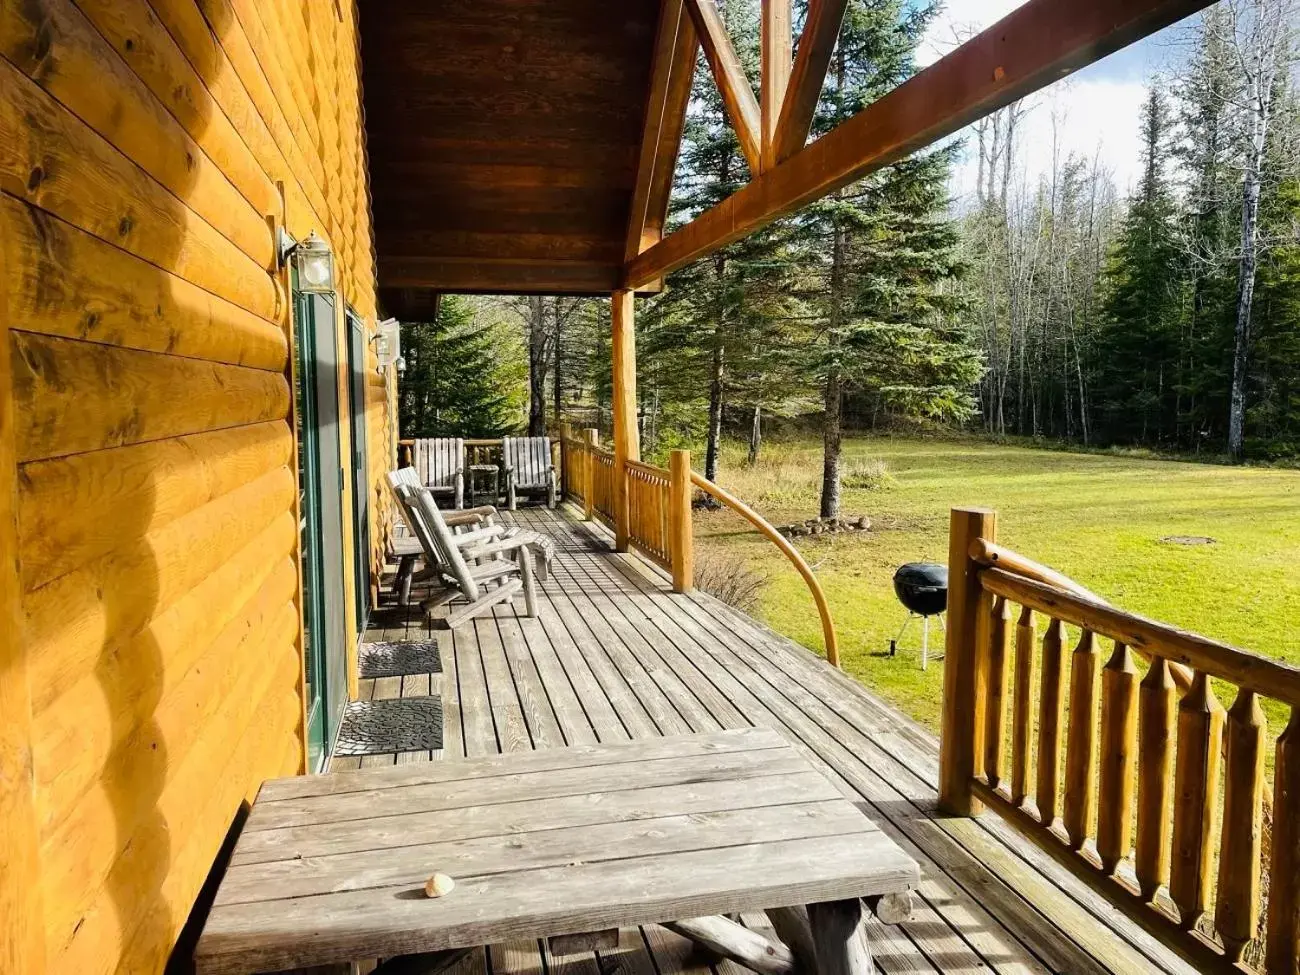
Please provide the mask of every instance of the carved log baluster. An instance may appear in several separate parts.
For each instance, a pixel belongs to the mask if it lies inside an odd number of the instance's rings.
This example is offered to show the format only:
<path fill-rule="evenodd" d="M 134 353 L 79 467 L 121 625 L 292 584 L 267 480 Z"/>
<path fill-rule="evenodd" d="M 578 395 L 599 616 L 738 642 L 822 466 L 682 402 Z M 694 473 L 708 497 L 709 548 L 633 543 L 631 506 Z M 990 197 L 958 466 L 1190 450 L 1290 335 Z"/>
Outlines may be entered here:
<path fill-rule="evenodd" d="M 1264 744 L 1266 724 L 1256 693 L 1243 687 L 1238 693 L 1226 721 L 1226 762 L 1224 804 L 1215 923 L 1229 956 L 1234 962 L 1239 960 L 1247 944 L 1254 936 L 1259 917 L 1261 835 L 1264 776 Z"/>
<path fill-rule="evenodd" d="M 1032 610 L 1023 606 L 1017 625 L 1015 641 L 1016 651 L 1012 737 L 1011 796 L 1018 807 L 1025 801 L 1029 786 L 1033 721 L 1032 707 L 1033 688 L 1037 674 L 1036 628 Z"/>
<path fill-rule="evenodd" d="M 1082 849 L 1087 837 L 1096 803 L 1097 785 L 1097 712 L 1099 700 L 1098 657 L 1094 633 L 1084 629 L 1072 656 L 1071 676 L 1069 734 L 1066 759 L 1066 781 L 1064 823 L 1072 849 Z"/>
<path fill-rule="evenodd" d="M 1102 677 L 1103 682 L 1097 849 L 1105 871 L 1111 874 L 1128 853 L 1132 834 L 1132 812 L 1137 748 L 1139 679 L 1133 655 L 1126 644 L 1116 641 L 1113 654 L 1104 667 Z"/>
<path fill-rule="evenodd" d="M 1139 688 L 1139 741 L 1141 773 L 1138 780 L 1138 802 L 1135 868 L 1141 894 L 1149 902 L 1161 886 L 1168 883 L 1170 868 L 1171 822 L 1168 812 L 1172 783 L 1176 696 L 1176 686 L 1168 662 L 1162 658 L 1154 658 Z"/>
<path fill-rule="evenodd" d="M 1040 819 L 1045 826 L 1051 826 L 1059 816 L 1060 758 L 1064 705 L 1064 627 L 1061 621 L 1052 618 L 1042 640 L 1042 677 L 1039 707 L 1038 757 L 1036 796 Z"/>
<path fill-rule="evenodd" d="M 1292 707 L 1289 722 L 1277 742 L 1275 759 L 1269 895 L 1265 958 L 1267 973 L 1293 975 L 1300 971 L 1300 802 L 1300 707 Z"/>
<path fill-rule="evenodd" d="M 1224 712 L 1217 702 L 1205 673 L 1198 670 L 1178 709 L 1178 743 L 1175 772 L 1175 793 L 1170 894 L 1180 912 L 1180 923 L 1186 929 L 1193 927 L 1209 906 L 1210 874 L 1217 809 L 1215 801 L 1221 758 Z"/>
<path fill-rule="evenodd" d="M 999 596 L 993 601 L 988 622 L 986 650 L 988 670 L 988 704 L 986 712 L 985 769 L 989 785 L 997 789 L 1002 783 L 1007 694 L 1010 673 L 1007 667 L 1010 631 L 1010 607 L 1005 598 Z"/>

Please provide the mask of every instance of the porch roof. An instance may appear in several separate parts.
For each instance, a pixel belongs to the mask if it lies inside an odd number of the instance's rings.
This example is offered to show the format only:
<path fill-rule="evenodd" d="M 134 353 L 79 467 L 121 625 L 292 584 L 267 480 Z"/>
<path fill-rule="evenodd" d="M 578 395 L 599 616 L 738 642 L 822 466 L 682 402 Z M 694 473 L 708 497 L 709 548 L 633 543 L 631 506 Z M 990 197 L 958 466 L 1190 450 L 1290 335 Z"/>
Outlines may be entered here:
<path fill-rule="evenodd" d="M 424 0 L 383 0 L 360 5 L 363 77 L 379 278 L 387 309 L 400 315 L 422 288 L 449 291 L 527 291 L 608 293 L 619 285 L 659 15 L 659 0 L 547 0 L 475 0 L 471 3 L 429 3 Z"/>

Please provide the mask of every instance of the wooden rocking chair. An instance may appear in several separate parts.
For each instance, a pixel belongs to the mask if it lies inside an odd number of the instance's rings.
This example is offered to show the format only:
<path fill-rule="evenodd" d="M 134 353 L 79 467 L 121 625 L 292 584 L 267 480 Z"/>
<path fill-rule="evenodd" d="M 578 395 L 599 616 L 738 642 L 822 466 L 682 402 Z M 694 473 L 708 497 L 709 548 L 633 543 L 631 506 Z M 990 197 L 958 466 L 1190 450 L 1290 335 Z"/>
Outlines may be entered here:
<path fill-rule="evenodd" d="M 404 485 L 416 490 L 426 490 L 415 468 L 407 467 L 388 472 L 388 481 L 398 506 L 398 518 L 390 554 L 398 560 L 396 586 L 399 596 L 399 605 L 409 605 L 411 587 L 416 578 L 415 566 L 417 558 L 426 557 L 425 548 L 410 525 L 404 500 L 397 494 L 397 488 Z M 473 508 L 444 513 L 444 521 L 452 531 L 489 527 L 495 523 L 498 513 L 493 506 L 480 506 Z M 426 578 L 437 571 L 437 566 L 432 566 L 421 577 Z"/>
<path fill-rule="evenodd" d="M 548 507 L 555 508 L 557 490 L 555 469 L 552 463 L 550 439 L 546 437 L 507 438 L 503 438 L 503 462 L 506 485 L 507 504 L 510 510 L 516 510 L 518 493 L 545 493 Z"/>
<path fill-rule="evenodd" d="M 499 603 L 511 601 L 522 592 L 529 618 L 537 617 L 537 598 L 534 561 L 537 557 L 529 534 L 509 535 L 505 526 L 487 524 L 456 535 L 427 491 L 399 483 L 394 489 L 402 503 L 407 521 L 423 547 L 430 572 L 443 586 L 421 604 L 427 614 L 463 595 L 468 604 L 451 612 L 441 625 L 454 628 L 484 613 Z"/>
<path fill-rule="evenodd" d="M 421 438 L 414 442 L 414 469 L 421 484 L 436 495 L 450 495 L 454 509 L 461 509 L 464 499 L 464 443 L 462 438 Z"/>

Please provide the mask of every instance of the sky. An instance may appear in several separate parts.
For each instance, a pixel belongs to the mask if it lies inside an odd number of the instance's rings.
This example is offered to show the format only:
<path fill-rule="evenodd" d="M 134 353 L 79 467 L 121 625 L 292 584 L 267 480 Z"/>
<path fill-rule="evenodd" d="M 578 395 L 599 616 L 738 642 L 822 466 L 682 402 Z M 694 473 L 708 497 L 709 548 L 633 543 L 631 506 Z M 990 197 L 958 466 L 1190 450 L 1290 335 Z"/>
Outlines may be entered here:
<path fill-rule="evenodd" d="M 1139 112 L 1149 79 L 1178 56 L 1173 40 L 1178 28 L 1172 28 L 1144 40 L 1078 72 L 1029 98 L 1033 107 L 1022 124 L 1023 139 L 1019 139 L 1031 184 L 1051 167 L 1054 114 L 1062 159 L 1071 151 L 1091 158 L 1097 153 L 1102 164 L 1108 168 L 1122 194 L 1136 181 L 1140 169 Z M 944 9 L 932 24 L 917 53 L 921 66 L 931 63 L 956 46 L 956 36 L 967 36 L 987 27 L 1020 5 L 1019 0 L 947 0 Z M 974 193 L 978 157 L 971 139 L 962 162 L 953 169 L 951 192 L 960 200 Z"/>

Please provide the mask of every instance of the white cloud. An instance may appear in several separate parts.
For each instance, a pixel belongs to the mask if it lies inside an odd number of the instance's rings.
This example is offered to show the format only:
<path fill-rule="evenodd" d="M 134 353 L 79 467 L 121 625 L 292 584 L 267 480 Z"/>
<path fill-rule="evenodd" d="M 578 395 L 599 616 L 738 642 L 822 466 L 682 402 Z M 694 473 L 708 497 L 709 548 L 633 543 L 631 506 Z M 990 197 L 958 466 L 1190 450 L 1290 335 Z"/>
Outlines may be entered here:
<path fill-rule="evenodd" d="M 1032 107 L 1021 124 L 1018 153 L 1028 182 L 1031 186 L 1051 168 L 1054 130 L 1062 160 L 1071 153 L 1089 158 L 1096 157 L 1110 172 L 1121 193 L 1126 192 L 1140 172 L 1139 114 L 1145 91 L 1144 83 L 1131 77 L 1113 77 L 1099 65 L 1048 87 L 1027 101 Z M 918 50 L 918 61 L 923 67 L 938 59 L 964 39 L 984 29 L 1022 4 L 1017 0 L 950 0 L 929 28 Z M 964 160 L 954 168 L 951 190 L 960 198 L 974 192 L 977 164 L 973 140 L 969 140 Z"/>

